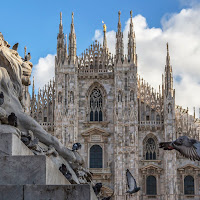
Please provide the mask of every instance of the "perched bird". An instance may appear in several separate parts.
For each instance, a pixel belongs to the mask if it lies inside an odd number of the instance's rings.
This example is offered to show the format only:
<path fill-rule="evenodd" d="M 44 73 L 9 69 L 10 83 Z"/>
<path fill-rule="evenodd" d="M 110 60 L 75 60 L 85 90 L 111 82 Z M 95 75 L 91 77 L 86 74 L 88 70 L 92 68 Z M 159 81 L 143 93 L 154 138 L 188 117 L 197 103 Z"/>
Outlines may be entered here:
<path fill-rule="evenodd" d="M 79 143 L 75 143 L 74 145 L 73 143 L 72 151 L 76 151 L 80 149 L 81 149 L 81 144 Z"/>
<path fill-rule="evenodd" d="M 26 146 L 30 144 L 30 140 L 31 140 L 30 136 L 21 136 L 21 140 Z"/>
<path fill-rule="evenodd" d="M 72 175 L 67 169 L 66 165 L 62 164 L 62 165 L 59 169 L 62 174 L 70 181 L 72 180 Z"/>
<path fill-rule="evenodd" d="M 11 48 L 16 51 L 18 50 L 18 47 L 19 43 L 17 43 Z"/>
<path fill-rule="evenodd" d="M 25 57 L 25 61 L 29 61 L 31 58 L 31 56 L 30 51 Z"/>
<path fill-rule="evenodd" d="M 140 189 L 140 187 L 137 187 L 136 181 L 134 177 L 132 175 L 128 169 L 126 171 L 126 175 L 128 187 L 128 189 L 127 193 L 132 194 L 138 192 Z"/>
<path fill-rule="evenodd" d="M 59 169 L 63 175 L 67 173 L 67 170 L 66 165 L 62 164 L 62 165 Z"/>
<path fill-rule="evenodd" d="M 159 143 L 159 148 L 163 148 L 165 150 L 172 150 L 174 149 L 181 153 L 181 155 L 183 155 L 185 157 L 195 161 L 196 160 L 200 161 L 200 142 L 194 139 L 191 139 L 186 136 L 180 136 L 179 138 L 174 141 L 170 142 L 163 142 Z"/>
<path fill-rule="evenodd" d="M 8 117 L 8 123 L 9 125 L 17 127 L 17 115 L 16 117 L 15 113 L 11 113 Z"/>
<path fill-rule="evenodd" d="M 100 192 L 102 187 L 102 183 L 96 183 L 94 187 L 93 185 L 93 189 L 96 195 L 97 196 Z"/>
<path fill-rule="evenodd" d="M 68 171 L 64 176 L 66 177 L 68 181 L 71 181 L 72 179 L 72 174 Z"/>
<path fill-rule="evenodd" d="M 4 102 L 4 95 L 2 91 L 0 94 L 0 107 Z"/>

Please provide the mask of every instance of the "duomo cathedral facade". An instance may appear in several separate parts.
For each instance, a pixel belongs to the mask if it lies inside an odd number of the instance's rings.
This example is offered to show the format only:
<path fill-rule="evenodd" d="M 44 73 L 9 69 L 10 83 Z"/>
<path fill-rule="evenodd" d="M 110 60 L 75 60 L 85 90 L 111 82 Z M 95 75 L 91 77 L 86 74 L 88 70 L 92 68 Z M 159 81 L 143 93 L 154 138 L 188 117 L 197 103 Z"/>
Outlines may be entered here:
<path fill-rule="evenodd" d="M 163 68 L 162 83 L 158 93 L 138 75 L 136 47 L 136 40 L 131 11 L 130 27 L 128 35 L 128 55 L 124 55 L 123 33 L 121 30 L 120 11 L 116 35 L 116 56 L 110 54 L 107 46 L 106 25 L 103 26 L 103 46 L 96 41 L 83 52 L 81 57 L 77 57 L 76 50 L 76 37 L 74 23 L 74 15 L 72 15 L 71 29 L 68 40 L 68 44 L 63 32 L 62 13 L 60 17 L 59 32 L 57 38 L 57 54 L 55 60 L 55 79 L 50 81 L 36 96 L 34 89 L 34 82 L 32 96 L 30 102 L 30 115 L 43 126 L 45 130 L 58 137 L 63 144 L 70 148 L 76 142 L 83 144 L 80 153 L 85 159 L 85 164 L 93 174 L 94 181 L 103 183 L 103 192 L 110 195 L 114 192 L 114 200 L 130 200 L 134 199 L 143 200 L 149 199 L 172 200 L 200 199 L 200 164 L 184 158 L 174 151 L 168 152 L 158 148 L 158 142 L 173 140 L 183 134 L 199 140 L 200 128 L 200 121 L 188 113 L 188 109 L 175 105 L 175 91 L 173 87 L 173 77 L 168 45 L 166 55 L 166 64 Z M 126 168 L 131 171 L 141 189 L 138 193 L 130 196 L 126 194 L 127 187 L 126 178 Z"/>

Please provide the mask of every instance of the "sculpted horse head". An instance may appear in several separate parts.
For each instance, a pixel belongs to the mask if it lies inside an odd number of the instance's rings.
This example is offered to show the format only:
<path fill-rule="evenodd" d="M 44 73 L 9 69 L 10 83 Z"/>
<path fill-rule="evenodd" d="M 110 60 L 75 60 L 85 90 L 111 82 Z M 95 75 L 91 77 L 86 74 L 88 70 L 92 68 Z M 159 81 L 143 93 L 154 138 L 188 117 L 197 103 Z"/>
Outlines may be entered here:
<path fill-rule="evenodd" d="M 33 66 L 31 62 L 27 61 L 26 61 L 21 57 L 19 55 L 17 51 L 12 49 L 10 49 L 10 45 L 5 41 L 3 36 L 1 32 L 0 35 L 0 66 L 1 70 L 3 67 L 7 72 L 9 77 L 6 78 L 10 78 L 12 85 L 15 91 L 15 94 L 17 94 L 19 98 L 20 98 L 22 90 L 22 85 L 28 86 L 29 84 L 30 86 L 30 79 L 32 68 Z"/>

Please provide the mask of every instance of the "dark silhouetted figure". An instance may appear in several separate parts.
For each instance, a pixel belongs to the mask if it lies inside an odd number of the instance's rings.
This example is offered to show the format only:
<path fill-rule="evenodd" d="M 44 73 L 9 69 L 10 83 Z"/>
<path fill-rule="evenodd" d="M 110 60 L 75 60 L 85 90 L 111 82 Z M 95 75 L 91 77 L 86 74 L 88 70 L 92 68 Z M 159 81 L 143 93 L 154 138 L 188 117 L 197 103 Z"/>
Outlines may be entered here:
<path fill-rule="evenodd" d="M 81 149 L 81 144 L 79 143 L 75 143 L 74 145 L 73 143 L 72 151 L 76 151 L 80 149 Z"/>
<path fill-rule="evenodd" d="M 11 113 L 8 117 L 8 123 L 9 125 L 17 127 L 17 115 L 16 117 L 15 113 Z"/>
<path fill-rule="evenodd" d="M 100 192 L 102 187 L 102 183 L 96 183 L 94 187 L 93 185 L 93 189 L 96 195 L 97 196 Z"/>

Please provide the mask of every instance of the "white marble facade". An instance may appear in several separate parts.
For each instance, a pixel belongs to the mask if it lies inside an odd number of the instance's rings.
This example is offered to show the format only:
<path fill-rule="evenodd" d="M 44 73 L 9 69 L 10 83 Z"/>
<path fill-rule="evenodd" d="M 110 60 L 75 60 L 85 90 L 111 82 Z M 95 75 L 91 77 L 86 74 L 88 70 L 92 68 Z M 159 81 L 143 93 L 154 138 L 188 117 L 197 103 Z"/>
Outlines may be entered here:
<path fill-rule="evenodd" d="M 55 80 L 52 81 L 36 96 L 33 91 L 31 102 L 31 116 L 41 123 L 43 127 L 61 140 L 66 146 L 71 148 L 72 144 L 79 141 L 82 145 L 81 153 L 85 159 L 85 164 L 94 174 L 95 181 L 104 183 L 102 193 L 111 194 L 114 192 L 114 200 L 151 199 L 164 199 L 168 200 L 187 199 L 200 199 L 200 166 L 198 162 L 189 161 L 173 151 L 171 152 L 166 152 L 158 148 L 158 142 L 172 140 L 181 135 L 187 135 L 199 140 L 200 121 L 193 116 L 189 115 L 188 110 L 176 105 L 175 102 L 175 91 L 173 87 L 173 78 L 168 46 L 167 47 L 166 66 L 163 66 L 164 75 L 162 85 L 157 92 L 137 74 L 137 67 L 136 41 L 131 14 L 130 29 L 128 35 L 128 55 L 124 55 L 123 33 L 121 32 L 120 11 L 116 37 L 116 56 L 110 54 L 107 46 L 106 33 L 106 27 L 104 24 L 104 36 L 103 47 L 96 41 L 84 51 L 81 57 L 76 57 L 76 38 L 73 13 L 68 46 L 63 32 L 62 15 L 60 20 L 59 31 L 57 38 L 57 55 L 55 61 Z M 127 168 L 133 173 L 141 189 L 137 194 L 130 196 L 126 195 L 127 186 L 126 181 L 125 172 Z"/>

